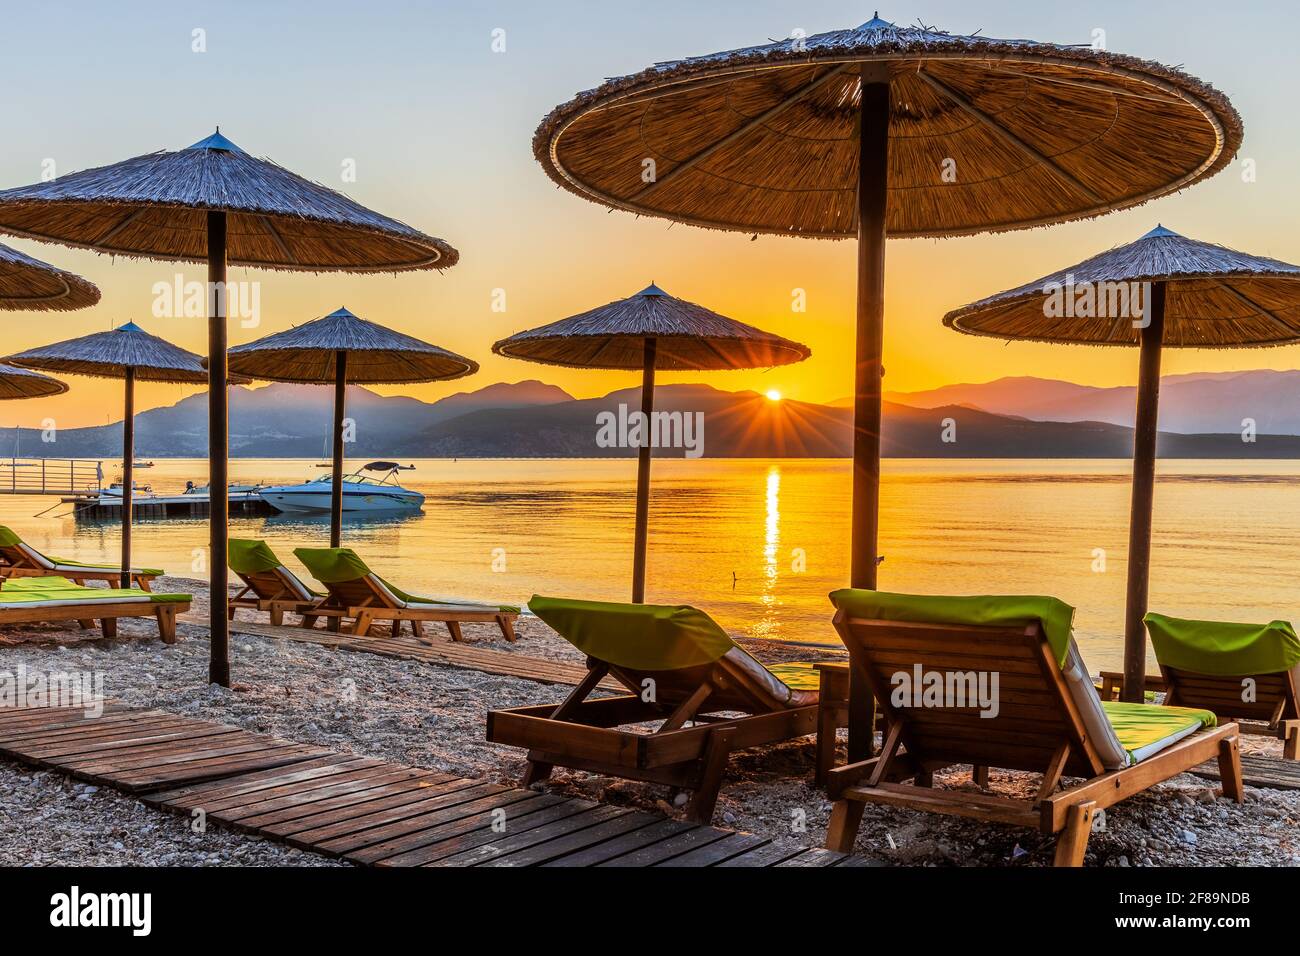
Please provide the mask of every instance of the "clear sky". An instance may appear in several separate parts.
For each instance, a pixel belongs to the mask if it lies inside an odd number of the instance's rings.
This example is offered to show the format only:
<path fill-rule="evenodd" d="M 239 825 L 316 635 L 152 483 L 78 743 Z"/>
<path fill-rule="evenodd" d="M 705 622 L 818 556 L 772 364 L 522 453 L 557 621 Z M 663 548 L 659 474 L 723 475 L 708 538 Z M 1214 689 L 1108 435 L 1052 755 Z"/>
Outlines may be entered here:
<path fill-rule="evenodd" d="M 231 269 L 231 279 L 261 280 L 261 328 L 231 327 L 232 345 L 347 307 L 361 315 L 476 358 L 483 368 L 475 378 L 405 390 L 423 400 L 500 381 L 540 378 L 585 397 L 635 383 L 633 374 L 559 369 L 494 357 L 489 345 L 500 337 L 629 295 L 654 280 L 669 292 L 811 345 L 813 357 L 802 365 L 767 371 L 664 376 L 665 380 L 704 380 L 723 388 L 780 389 L 787 397 L 828 402 L 851 392 L 853 244 L 717 233 L 606 210 L 555 188 L 531 156 L 531 134 L 544 114 L 579 91 L 661 60 L 860 24 L 872 15 L 874 4 L 839 0 L 394 2 L 66 2 L 6 3 L 0 23 L 0 187 L 34 183 L 50 159 L 62 173 L 197 142 L 218 125 L 237 144 L 454 244 L 462 262 L 448 272 L 384 276 L 318 276 Z M 1227 92 L 1246 122 L 1242 157 L 1256 160 L 1257 181 L 1244 183 L 1237 165 L 1179 195 L 1098 220 L 1000 236 L 890 242 L 887 284 L 887 389 L 907 390 L 1028 373 L 1103 385 L 1132 384 L 1137 370 L 1134 351 L 981 341 L 944 330 L 939 319 L 949 308 L 1034 278 L 1145 233 L 1157 220 L 1186 235 L 1300 262 L 1300 192 L 1295 185 L 1300 138 L 1294 103 L 1296 4 L 1276 2 L 1096 2 L 1091 3 L 897 1 L 880 16 L 961 33 L 1085 43 L 1102 27 L 1109 49 L 1176 64 Z M 202 281 L 203 268 L 109 258 L 78 250 L 0 237 L 11 245 L 93 279 L 105 293 L 97 308 L 75 313 L 0 313 L 4 354 L 132 321 L 196 352 L 206 349 L 203 321 L 151 317 L 152 286 L 177 274 Z M 61 398 L 0 404 L 0 425 L 33 424 L 53 414 L 62 428 L 118 420 L 119 383 L 71 377 L 72 391 Z M 1300 347 L 1264 351 L 1166 353 L 1166 372 L 1300 366 Z M 143 385 L 139 407 L 170 404 L 193 389 Z M 807 312 L 790 310 L 794 288 L 807 290 Z M 506 312 L 492 312 L 493 290 L 506 290 Z M 491 50 L 495 29 L 505 30 L 506 52 Z M 206 52 L 192 51 L 194 30 L 205 31 Z M 342 182 L 347 161 L 355 162 L 356 182 Z"/>

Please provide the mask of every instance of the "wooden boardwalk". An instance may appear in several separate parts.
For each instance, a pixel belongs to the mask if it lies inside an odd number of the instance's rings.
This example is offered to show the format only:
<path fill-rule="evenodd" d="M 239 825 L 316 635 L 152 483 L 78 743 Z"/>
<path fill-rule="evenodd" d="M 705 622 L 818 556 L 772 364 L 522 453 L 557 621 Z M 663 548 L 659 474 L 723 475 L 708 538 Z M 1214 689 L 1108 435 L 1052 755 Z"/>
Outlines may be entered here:
<path fill-rule="evenodd" d="M 412 638 L 397 639 L 386 636 L 354 637 L 348 634 L 290 626 L 281 626 L 238 620 L 231 623 L 231 634 L 244 634 L 316 644 L 334 649 L 421 661 L 534 681 L 539 683 L 576 686 L 587 673 L 585 665 L 541 659 L 517 652 L 510 652 L 447 640 L 428 645 L 418 643 Z M 192 613 L 178 618 L 184 623 L 206 627 L 207 616 Z M 625 690 L 620 683 L 608 677 L 599 686 L 609 690 Z"/>
<path fill-rule="evenodd" d="M 130 793 L 159 808 L 191 816 L 362 865 L 391 866 L 865 866 L 873 862 L 817 848 L 786 847 L 757 836 L 672 820 L 650 813 L 445 774 L 296 743 L 219 724 L 108 701 L 101 716 L 89 717 L 80 707 L 0 709 L 0 754 Z"/>

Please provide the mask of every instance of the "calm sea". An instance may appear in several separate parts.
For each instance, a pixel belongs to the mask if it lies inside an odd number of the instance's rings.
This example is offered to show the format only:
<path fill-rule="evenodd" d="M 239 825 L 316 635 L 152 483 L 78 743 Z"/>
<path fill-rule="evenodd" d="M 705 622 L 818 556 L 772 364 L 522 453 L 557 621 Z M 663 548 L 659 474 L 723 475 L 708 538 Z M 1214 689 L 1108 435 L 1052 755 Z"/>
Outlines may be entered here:
<path fill-rule="evenodd" d="M 882 501 L 882 589 L 936 593 L 1049 593 L 1077 606 L 1076 632 L 1092 669 L 1119 665 L 1129 489 L 1127 461 L 967 461 L 893 460 L 885 462 Z M 411 591 L 520 603 L 535 593 L 625 601 L 629 592 L 635 463 L 630 460 L 421 460 L 402 480 L 428 497 L 422 513 L 401 517 L 345 520 L 344 539 L 381 573 Z M 838 460 L 703 460 L 654 462 L 647 599 L 698 604 L 734 633 L 785 640 L 836 643 L 826 594 L 846 581 L 849 462 Z M 1151 607 L 1175 615 L 1233 620 L 1300 619 L 1300 462 L 1178 461 L 1162 463 L 1157 493 Z M 120 534 L 115 524 L 73 520 L 66 504 L 39 518 L 57 499 L 0 496 L 0 520 L 49 553 L 100 563 L 117 559 Z M 136 561 L 203 578 L 204 521 L 145 519 L 136 528 Z M 277 517 L 232 519 L 231 535 L 266 538 L 291 566 L 293 547 L 326 540 L 329 528 L 323 521 Z M 300 480 L 322 474 L 311 460 L 232 461 L 232 480 L 271 483 Z M 187 480 L 206 482 L 204 460 L 162 460 L 137 475 L 159 492 L 178 492 Z"/>

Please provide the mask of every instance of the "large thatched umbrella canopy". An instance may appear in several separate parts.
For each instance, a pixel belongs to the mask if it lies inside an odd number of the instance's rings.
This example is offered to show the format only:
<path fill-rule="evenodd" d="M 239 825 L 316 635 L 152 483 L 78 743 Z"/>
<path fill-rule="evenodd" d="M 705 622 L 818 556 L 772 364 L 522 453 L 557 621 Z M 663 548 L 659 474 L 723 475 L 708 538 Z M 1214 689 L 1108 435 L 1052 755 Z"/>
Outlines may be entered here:
<path fill-rule="evenodd" d="M 0 400 L 10 400 L 50 396 L 67 392 L 69 387 L 63 382 L 36 372 L 0 363 Z"/>
<path fill-rule="evenodd" d="M 11 355 L 7 360 L 25 367 L 93 377 L 122 379 L 124 383 L 121 587 L 131 587 L 131 536 L 133 515 L 134 387 L 136 381 L 199 384 L 207 382 L 208 377 L 199 357 L 146 332 L 131 321 L 113 330 L 97 333 Z"/>
<path fill-rule="evenodd" d="M 1061 271 L 950 312 L 943 322 L 958 331 L 1001 338 L 1100 345 L 1140 346 L 1126 604 L 1124 700 L 1141 701 L 1145 660 L 1144 616 L 1147 610 L 1161 349 L 1165 348 L 1230 348 L 1300 343 L 1300 267 L 1194 240 L 1158 226 L 1134 242 L 1114 248 Z"/>
<path fill-rule="evenodd" d="M 346 384 L 390 384 L 441 381 L 465 377 L 478 371 L 477 362 L 361 318 L 343 307 L 324 317 L 228 350 L 230 371 L 270 381 L 334 385 L 332 506 L 331 513 L 331 547 L 338 547 L 341 542 L 343 456 L 343 423 L 346 412 Z"/>
<path fill-rule="evenodd" d="M 226 371 L 226 270 L 228 264 L 297 271 L 391 272 L 420 269 L 443 269 L 455 264 L 459 255 L 449 244 L 368 209 L 345 196 L 244 151 L 218 132 L 184 150 L 146 154 L 108 166 L 68 174 L 51 181 L 0 192 L 0 232 L 122 255 L 156 259 L 207 262 L 209 287 L 209 446 L 211 502 L 211 656 L 210 677 L 214 682 L 229 685 L 228 626 L 221 598 L 227 590 L 228 469 Z"/>
<path fill-rule="evenodd" d="M 76 275 L 26 255 L 13 248 L 0 244 L 0 309 L 39 311 L 51 310 L 68 311 L 94 306 L 100 299 L 100 291 L 94 284 Z"/>
<path fill-rule="evenodd" d="M 534 152 L 552 179 L 571 192 L 607 206 L 712 228 L 782 235 L 859 240 L 851 585 L 876 586 L 885 241 L 887 236 L 952 236 L 1064 222 L 1132 206 L 1185 187 L 1225 167 L 1242 139 L 1241 121 L 1224 96 L 1178 69 L 1089 47 L 955 35 L 927 27 L 900 27 L 876 17 L 859 27 L 656 64 L 578 95 L 545 117 L 534 138 Z M 850 760 L 869 754 L 868 711 L 855 703 L 850 714 Z M 866 697 L 866 685 L 854 677 L 853 698 Z"/>
<path fill-rule="evenodd" d="M 808 358 L 811 353 L 806 346 L 718 314 L 702 306 L 671 296 L 653 284 L 632 296 L 550 324 L 515 334 L 494 344 L 493 351 L 505 356 L 559 366 L 642 371 L 642 415 L 647 423 L 654 410 L 655 369 L 676 370 L 744 369 L 792 364 Z M 648 434 L 639 448 L 633 579 L 633 602 L 644 601 L 651 447 Z"/>

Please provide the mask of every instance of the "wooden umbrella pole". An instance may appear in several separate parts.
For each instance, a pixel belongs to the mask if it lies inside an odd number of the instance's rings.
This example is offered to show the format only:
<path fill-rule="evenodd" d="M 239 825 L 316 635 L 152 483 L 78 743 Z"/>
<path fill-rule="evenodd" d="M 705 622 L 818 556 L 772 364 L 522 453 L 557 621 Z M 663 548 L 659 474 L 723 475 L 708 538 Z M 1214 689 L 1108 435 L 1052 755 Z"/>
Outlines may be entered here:
<path fill-rule="evenodd" d="M 1155 476 L 1161 353 L 1165 315 L 1166 283 L 1157 281 L 1151 285 L 1149 323 L 1141 329 L 1140 340 L 1139 377 L 1134 437 L 1133 473 L 1129 537 L 1124 649 L 1124 674 L 1121 699 L 1128 702 L 1142 702 L 1145 688 L 1146 637 L 1143 619 L 1147 611 Z"/>
<path fill-rule="evenodd" d="M 858 243 L 858 277 L 854 405 L 853 480 L 850 583 L 855 588 L 875 589 L 877 584 L 883 354 L 884 282 L 888 172 L 890 83 L 887 66 L 867 62 L 861 69 L 861 97 L 858 128 L 860 149 L 857 197 Z M 863 675 L 857 667 L 851 669 L 848 726 L 848 760 L 864 760 L 872 753 L 874 702 Z"/>
<path fill-rule="evenodd" d="M 209 381 L 208 386 L 209 411 L 210 587 L 209 603 L 210 633 L 210 682 L 229 687 L 230 683 L 227 608 L 228 582 L 227 556 L 228 538 L 228 461 L 226 283 L 227 249 L 227 218 L 225 212 L 212 211 L 207 213 L 209 319 L 208 326 Z"/>
<path fill-rule="evenodd" d="M 655 338 L 647 337 L 644 342 L 643 357 L 643 377 L 641 397 L 641 408 L 643 419 L 642 441 L 638 451 L 638 458 L 632 603 L 644 603 L 647 549 L 648 545 L 648 515 L 651 449 L 650 444 L 650 426 L 654 403 L 655 371 L 657 344 Z"/>
<path fill-rule="evenodd" d="M 121 549 L 121 588 L 131 588 L 131 543 L 133 516 L 133 467 L 134 445 L 134 393 L 135 371 L 134 367 L 126 367 L 124 389 L 123 450 L 122 530 Z"/>
<path fill-rule="evenodd" d="M 335 356 L 336 371 L 335 382 L 332 461 L 333 472 L 332 481 L 330 546 L 335 549 L 341 546 L 342 499 L 343 463 L 343 425 L 345 416 L 346 400 L 347 351 L 337 350 Z"/>

